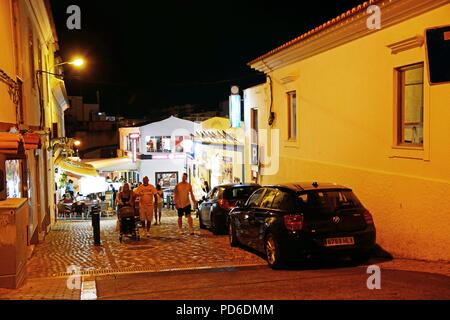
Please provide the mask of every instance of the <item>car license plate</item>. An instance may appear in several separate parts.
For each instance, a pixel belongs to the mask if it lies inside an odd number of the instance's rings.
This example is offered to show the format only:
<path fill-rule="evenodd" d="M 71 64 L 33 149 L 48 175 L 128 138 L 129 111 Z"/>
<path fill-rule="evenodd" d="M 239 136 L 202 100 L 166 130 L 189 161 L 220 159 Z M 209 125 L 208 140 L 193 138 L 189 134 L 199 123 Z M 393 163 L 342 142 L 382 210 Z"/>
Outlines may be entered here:
<path fill-rule="evenodd" d="M 354 238 L 352 237 L 343 237 L 341 238 L 331 238 L 325 239 L 325 244 L 324 242 L 325 247 L 341 246 L 350 245 L 354 245 Z"/>

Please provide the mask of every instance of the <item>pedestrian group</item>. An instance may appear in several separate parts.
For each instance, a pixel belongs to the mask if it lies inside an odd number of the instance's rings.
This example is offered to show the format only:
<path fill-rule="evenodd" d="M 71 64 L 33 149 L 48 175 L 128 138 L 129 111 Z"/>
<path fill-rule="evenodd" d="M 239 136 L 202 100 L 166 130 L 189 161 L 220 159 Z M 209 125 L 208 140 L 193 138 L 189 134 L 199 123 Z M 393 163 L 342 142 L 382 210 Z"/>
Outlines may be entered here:
<path fill-rule="evenodd" d="M 146 176 L 140 184 L 136 188 L 132 189 L 126 182 L 116 196 L 115 203 L 118 209 L 126 207 L 134 207 L 135 200 L 139 198 L 139 216 L 141 223 L 141 227 L 143 232 L 146 237 L 150 237 L 150 231 L 153 218 L 155 219 L 154 225 L 161 225 L 162 210 L 164 202 L 162 189 L 160 185 L 155 186 L 149 183 L 149 178 Z M 197 203 L 191 185 L 187 180 L 189 176 L 184 172 L 181 182 L 177 184 L 174 190 L 174 201 L 178 214 L 178 233 L 183 235 L 183 216 L 187 219 L 190 235 L 194 235 L 193 222 L 191 215 L 192 208 L 191 201 L 196 207 Z"/>

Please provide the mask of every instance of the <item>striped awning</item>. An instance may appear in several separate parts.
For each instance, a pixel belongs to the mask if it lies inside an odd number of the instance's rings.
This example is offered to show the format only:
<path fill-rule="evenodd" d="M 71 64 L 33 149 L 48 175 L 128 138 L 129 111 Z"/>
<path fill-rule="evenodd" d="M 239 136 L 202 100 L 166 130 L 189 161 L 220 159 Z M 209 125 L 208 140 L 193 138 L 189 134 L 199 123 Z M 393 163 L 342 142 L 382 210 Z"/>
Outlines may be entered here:
<path fill-rule="evenodd" d="M 24 152 L 24 147 L 23 140 L 22 136 L 18 133 L 14 133 L 0 132 L 0 153 L 9 154 L 23 154 Z"/>
<path fill-rule="evenodd" d="M 64 156 L 61 156 L 56 159 L 55 164 L 56 166 L 65 171 L 81 176 L 98 176 L 97 170 L 92 165 L 79 161 L 73 160 Z"/>
<path fill-rule="evenodd" d="M 242 145 L 243 143 L 238 139 L 239 135 L 237 134 L 233 135 L 226 131 L 222 130 L 200 130 L 195 133 L 193 141 L 210 144 L 233 145 Z"/>
<path fill-rule="evenodd" d="M 41 138 L 39 134 L 37 133 L 27 133 L 23 134 L 24 145 L 26 150 L 33 150 L 40 149 L 41 147 Z"/>
<path fill-rule="evenodd" d="M 104 172 L 113 172 L 118 171 L 116 172 L 122 171 L 120 172 L 129 171 L 137 171 L 138 167 L 137 163 L 132 161 L 132 159 L 127 157 L 121 157 L 123 158 L 118 158 L 104 159 L 86 162 L 94 167 L 99 171 Z"/>

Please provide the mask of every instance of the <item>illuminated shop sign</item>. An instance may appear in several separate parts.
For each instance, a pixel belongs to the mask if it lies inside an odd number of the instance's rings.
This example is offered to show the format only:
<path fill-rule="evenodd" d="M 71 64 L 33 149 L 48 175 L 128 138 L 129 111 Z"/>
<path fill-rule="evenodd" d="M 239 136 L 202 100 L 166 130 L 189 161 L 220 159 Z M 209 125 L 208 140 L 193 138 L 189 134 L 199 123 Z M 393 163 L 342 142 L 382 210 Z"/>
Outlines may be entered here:
<path fill-rule="evenodd" d="M 233 86 L 231 90 L 232 93 L 229 98 L 229 113 L 231 128 L 240 128 L 241 123 L 241 97 L 239 94 L 239 89 L 237 86 Z"/>

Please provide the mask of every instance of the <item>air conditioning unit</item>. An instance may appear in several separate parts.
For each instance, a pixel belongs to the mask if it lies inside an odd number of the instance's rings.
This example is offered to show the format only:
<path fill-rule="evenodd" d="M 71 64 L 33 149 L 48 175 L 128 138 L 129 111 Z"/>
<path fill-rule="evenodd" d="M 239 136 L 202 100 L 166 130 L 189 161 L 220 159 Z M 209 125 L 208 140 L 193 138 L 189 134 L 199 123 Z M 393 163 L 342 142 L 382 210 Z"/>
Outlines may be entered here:
<path fill-rule="evenodd" d="M 5 162 L 6 158 L 5 155 L 0 153 L 0 201 L 1 201 L 5 200 L 7 195 L 6 190 L 6 181 Z"/>

